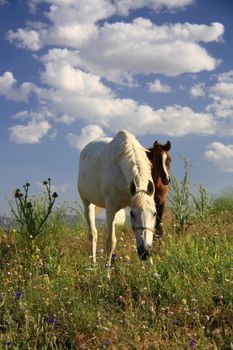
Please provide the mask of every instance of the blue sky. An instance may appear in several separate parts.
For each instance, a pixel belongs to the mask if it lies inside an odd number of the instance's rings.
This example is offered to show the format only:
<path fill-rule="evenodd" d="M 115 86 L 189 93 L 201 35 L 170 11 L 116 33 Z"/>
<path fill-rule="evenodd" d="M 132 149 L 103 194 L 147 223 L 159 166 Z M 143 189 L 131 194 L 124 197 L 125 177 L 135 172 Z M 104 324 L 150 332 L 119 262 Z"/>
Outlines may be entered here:
<path fill-rule="evenodd" d="M 72 205 L 78 198 L 76 188 L 79 153 L 85 144 L 99 136 L 112 136 L 122 128 L 133 133 L 145 147 L 150 147 L 155 140 L 172 142 L 172 173 L 179 178 L 183 175 L 183 163 L 179 155 L 189 158 L 191 166 L 191 185 L 201 183 L 214 195 L 233 186 L 233 27 L 232 22 L 233 0 L 78 0 L 0 0 L 0 100 L 1 104 L 0 127 L 0 207 L 3 214 L 8 208 L 5 197 L 12 198 L 12 191 L 26 182 L 31 182 L 33 192 L 40 192 L 42 181 L 50 176 L 61 201 L 66 200 Z"/>

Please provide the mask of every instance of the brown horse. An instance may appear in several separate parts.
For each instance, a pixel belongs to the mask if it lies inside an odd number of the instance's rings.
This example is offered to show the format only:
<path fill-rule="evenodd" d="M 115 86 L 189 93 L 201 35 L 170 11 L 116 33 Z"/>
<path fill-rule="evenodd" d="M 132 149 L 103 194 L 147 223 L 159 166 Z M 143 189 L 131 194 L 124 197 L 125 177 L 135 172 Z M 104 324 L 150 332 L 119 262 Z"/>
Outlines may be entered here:
<path fill-rule="evenodd" d="M 155 141 L 153 147 L 148 149 L 146 153 L 148 157 L 152 164 L 152 177 L 154 182 L 155 188 L 154 198 L 156 206 L 157 211 L 156 226 L 156 233 L 160 238 L 163 234 L 163 224 L 162 220 L 166 203 L 166 196 L 169 188 L 170 176 L 169 174 L 170 170 L 170 166 L 171 158 L 168 153 L 171 147 L 171 144 L 169 140 L 164 146 Z"/>

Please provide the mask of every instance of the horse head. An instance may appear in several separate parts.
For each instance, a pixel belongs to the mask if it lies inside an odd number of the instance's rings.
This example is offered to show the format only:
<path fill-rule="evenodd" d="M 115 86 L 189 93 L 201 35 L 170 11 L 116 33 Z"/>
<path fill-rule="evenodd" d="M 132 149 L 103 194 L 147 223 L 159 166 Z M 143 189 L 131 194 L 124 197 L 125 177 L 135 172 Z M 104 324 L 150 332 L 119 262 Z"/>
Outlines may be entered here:
<path fill-rule="evenodd" d="M 132 197 L 130 215 L 132 228 L 135 234 L 137 245 L 137 249 L 139 257 L 143 260 L 147 260 L 151 254 L 152 250 L 153 239 L 156 215 L 156 211 L 155 204 L 153 199 L 154 189 L 154 183 L 149 179 L 146 190 L 143 190 L 137 187 L 135 180 L 133 180 L 130 185 L 130 193 Z"/>
<path fill-rule="evenodd" d="M 154 181 L 156 177 L 160 177 L 162 182 L 164 185 L 168 185 L 170 181 L 170 166 L 171 158 L 168 152 L 171 148 L 171 144 L 169 140 L 167 143 L 163 145 L 155 141 L 152 148 L 149 148 L 146 152 L 148 157 L 152 164 L 152 173 Z"/>

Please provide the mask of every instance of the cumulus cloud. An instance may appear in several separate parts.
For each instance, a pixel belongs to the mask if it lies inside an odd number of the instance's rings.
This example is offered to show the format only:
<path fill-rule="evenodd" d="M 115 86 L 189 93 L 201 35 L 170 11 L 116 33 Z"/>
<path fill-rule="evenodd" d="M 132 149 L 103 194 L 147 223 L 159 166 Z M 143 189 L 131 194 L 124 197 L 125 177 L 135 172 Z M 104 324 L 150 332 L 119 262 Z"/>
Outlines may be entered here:
<path fill-rule="evenodd" d="M 141 18 L 137 18 L 131 23 L 118 22 L 114 23 L 107 23 L 100 28 L 98 37 L 79 55 L 83 66 L 92 71 L 118 83 L 124 80 L 126 72 L 132 76 L 139 74 L 163 74 L 169 76 L 175 76 L 187 72 L 196 73 L 205 70 L 210 71 L 216 68 L 218 61 L 209 55 L 205 48 L 199 45 L 198 42 L 218 40 L 223 33 L 223 26 L 219 23 L 214 23 L 210 26 L 204 26 L 192 25 L 188 23 L 171 25 L 165 25 L 159 26 L 154 24 L 149 20 Z M 211 37 L 209 31 L 213 33 Z"/>
<path fill-rule="evenodd" d="M 134 10 L 140 8 L 147 7 L 152 9 L 156 11 L 156 12 L 160 11 L 165 8 L 169 10 L 174 10 L 182 8 L 188 5 L 194 4 L 194 0 L 120 0 L 115 2 L 119 13 L 123 15 L 128 15 L 130 10 Z"/>
<path fill-rule="evenodd" d="M 191 108 L 179 106 L 170 106 L 156 110 L 148 105 L 143 105 L 132 99 L 126 98 L 118 98 L 107 87 L 105 90 L 101 88 L 99 94 L 97 89 L 85 89 L 85 84 L 83 88 L 71 91 L 64 89 L 63 85 L 55 83 L 52 91 L 45 93 L 43 97 L 44 103 L 47 103 L 48 107 L 52 114 L 57 116 L 56 120 L 67 123 L 68 124 L 80 120 L 87 124 L 98 124 L 101 128 L 105 128 L 114 132 L 123 128 L 127 129 L 135 134 L 140 135 L 151 133 L 152 134 L 163 134 L 175 136 L 181 136 L 192 133 L 205 134 L 213 134 L 216 130 L 216 125 L 211 115 L 207 113 L 196 113 Z M 75 141 L 74 137 L 69 140 Z"/>
<path fill-rule="evenodd" d="M 101 128 L 97 125 L 88 125 L 82 129 L 80 135 L 75 135 L 77 134 L 70 133 L 67 135 L 67 139 L 70 145 L 75 148 L 79 150 L 83 149 L 85 146 L 85 145 L 94 140 L 101 137 L 105 137 L 105 134 L 102 128 Z"/>
<path fill-rule="evenodd" d="M 35 30 L 31 29 L 24 29 L 20 28 L 15 31 L 15 32 L 11 30 L 7 33 L 7 39 L 8 39 L 10 43 L 15 43 L 16 47 L 23 48 L 35 51 L 39 50 L 41 48 L 42 44 L 40 41 L 40 37 L 39 33 Z"/>
<path fill-rule="evenodd" d="M 154 79 L 156 80 L 152 83 L 150 83 L 148 84 L 149 90 L 149 92 L 154 93 L 168 93 L 172 92 L 172 88 L 168 85 L 166 84 L 162 84 L 159 79 Z"/>
<path fill-rule="evenodd" d="M 39 143 L 42 137 L 44 137 L 48 132 L 51 128 L 51 125 L 46 121 L 36 122 L 35 120 L 31 120 L 27 125 L 17 125 L 13 126 L 8 129 L 9 130 L 10 140 L 15 143 L 20 144 L 32 144 Z"/>
<path fill-rule="evenodd" d="M 233 146 L 232 144 L 228 145 L 225 145 L 221 143 L 217 142 L 213 142 L 208 146 L 205 152 L 205 157 L 208 161 L 212 162 L 215 167 L 220 170 L 226 172 L 233 172 Z"/>
<path fill-rule="evenodd" d="M 233 98 L 233 82 L 227 82 L 221 81 L 217 83 L 209 90 L 213 93 L 213 94 L 221 97 L 228 98 Z"/>
<path fill-rule="evenodd" d="M 204 70 L 212 70 L 216 68 L 218 60 L 214 59 L 200 43 L 204 43 L 221 40 L 224 30 L 223 24 L 217 22 L 207 25 L 184 23 L 157 25 L 145 18 L 136 18 L 131 22 L 99 23 L 100 20 L 107 19 L 116 14 L 127 15 L 130 10 L 147 7 L 157 11 L 163 8 L 176 9 L 193 4 L 192 0 L 123 0 L 119 1 L 99 0 L 62 1 L 46 0 L 51 5 L 46 17 L 50 20 L 49 24 L 29 22 L 25 29 L 20 28 L 15 31 L 9 31 L 7 37 L 9 41 L 21 47 L 35 51 L 45 46 L 52 45 L 59 45 L 79 50 L 79 60 L 82 68 L 96 74 L 118 83 L 132 82 L 132 75 L 155 73 L 173 76 L 187 72 L 195 73 Z M 33 1 L 34 7 L 39 2 Z"/>
<path fill-rule="evenodd" d="M 219 126 L 219 132 L 221 135 L 232 136 L 233 134 L 233 74 L 233 70 L 226 72 L 222 73 L 216 76 L 216 82 L 209 89 L 209 97 L 213 100 L 206 106 L 206 111 L 212 113 L 217 121 Z"/>
<path fill-rule="evenodd" d="M 44 82 L 50 86 L 55 88 L 85 95 L 96 95 L 94 96 L 111 94 L 111 92 L 101 81 L 100 77 L 83 71 L 79 69 L 73 68 L 70 64 L 62 62 L 50 62 L 46 64 L 44 72 L 41 75 L 43 83 Z"/>
<path fill-rule="evenodd" d="M 205 95 L 205 87 L 204 83 L 198 83 L 194 85 L 193 85 L 190 90 L 190 95 L 193 97 L 204 97 Z"/>
<path fill-rule="evenodd" d="M 29 82 L 25 82 L 19 86 L 17 86 L 17 81 L 14 76 L 12 72 L 11 72 L 6 71 L 1 77 L 0 75 L 0 95 L 1 95 L 10 100 L 19 101 L 27 101 L 29 97 L 32 92 L 35 92 L 36 88 L 35 85 Z"/>
<path fill-rule="evenodd" d="M 205 70 L 211 71 L 217 67 L 219 61 L 212 57 L 204 47 L 204 43 L 221 41 L 224 30 L 223 24 L 215 22 L 209 25 L 182 23 L 158 25 L 149 19 L 139 18 L 127 22 L 119 21 L 120 16 L 126 16 L 131 11 L 145 6 L 157 12 L 165 8 L 172 11 L 192 4 L 193 0 L 122 0 L 116 1 L 100 0 L 32 0 L 31 9 L 35 11 L 38 4 L 46 1 L 49 5 L 49 10 L 46 14 L 48 21 L 44 23 L 40 22 L 28 22 L 26 28 L 8 32 L 8 40 L 18 46 L 35 51 L 50 45 L 57 45 L 63 47 L 50 49 L 41 56 L 39 51 L 37 55 L 42 66 L 40 76 L 43 87 L 39 88 L 27 82 L 20 85 L 9 71 L 0 78 L 0 94 L 12 99 L 26 100 L 32 92 L 38 97 L 39 112 L 21 114 L 21 121 L 28 119 L 28 125 L 17 125 L 9 130 L 11 139 L 21 144 L 21 139 L 27 140 L 26 133 L 28 133 L 28 143 L 39 142 L 50 130 L 52 123 L 60 122 L 70 125 L 78 120 L 89 126 L 79 135 L 72 133 L 67 137 L 70 144 L 79 149 L 95 135 L 104 136 L 104 129 L 113 132 L 125 128 L 137 135 L 152 134 L 164 134 L 172 136 L 180 136 L 196 133 L 206 135 L 214 134 L 221 124 L 212 112 L 214 107 L 209 106 L 205 113 L 198 113 L 188 107 L 176 105 L 156 109 L 129 98 L 121 98 L 113 90 L 109 81 L 119 84 L 133 84 L 136 75 L 163 74 L 171 77 L 188 72 L 195 73 Z M 149 86 L 149 91 L 167 93 L 173 91 L 169 85 L 156 79 Z M 231 84 L 231 73 L 220 78 L 211 93 L 215 96 L 215 104 L 220 94 L 218 84 Z M 195 84 L 190 92 L 192 96 L 204 96 L 204 84 Z M 106 21 L 114 15 L 118 15 L 118 22 Z M 48 113 L 40 114 L 40 105 L 44 106 Z"/>

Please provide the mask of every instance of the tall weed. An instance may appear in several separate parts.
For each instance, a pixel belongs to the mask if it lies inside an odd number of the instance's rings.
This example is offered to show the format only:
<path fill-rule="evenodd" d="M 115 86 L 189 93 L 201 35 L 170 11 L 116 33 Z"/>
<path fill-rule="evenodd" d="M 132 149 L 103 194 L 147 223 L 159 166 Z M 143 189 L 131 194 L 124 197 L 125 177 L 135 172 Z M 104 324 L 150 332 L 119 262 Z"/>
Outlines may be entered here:
<path fill-rule="evenodd" d="M 58 196 L 56 192 L 52 193 L 51 184 L 51 180 L 49 177 L 48 180 L 43 182 L 46 191 L 44 195 L 38 196 L 33 196 L 29 199 L 29 191 L 30 183 L 26 183 L 23 187 L 23 192 L 17 188 L 14 193 L 15 203 L 9 202 L 10 208 L 11 206 L 11 211 L 17 223 L 18 229 L 21 233 L 31 240 L 37 237 L 42 231 L 52 211 L 55 201 Z"/>
<path fill-rule="evenodd" d="M 180 233 L 184 233 L 187 228 L 192 224 L 193 220 L 194 211 L 193 206 L 191 199 L 190 193 L 189 172 L 189 166 L 188 161 L 185 157 L 181 157 L 184 162 L 184 175 L 182 180 L 178 180 L 174 175 L 172 177 L 169 194 L 168 198 L 169 206 L 175 217 L 176 232 Z"/>

